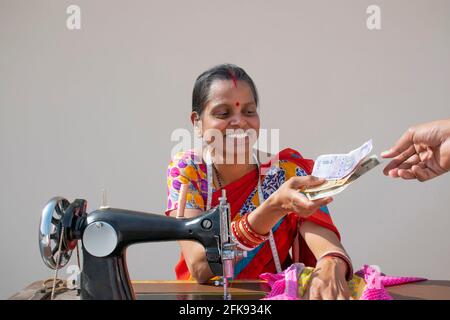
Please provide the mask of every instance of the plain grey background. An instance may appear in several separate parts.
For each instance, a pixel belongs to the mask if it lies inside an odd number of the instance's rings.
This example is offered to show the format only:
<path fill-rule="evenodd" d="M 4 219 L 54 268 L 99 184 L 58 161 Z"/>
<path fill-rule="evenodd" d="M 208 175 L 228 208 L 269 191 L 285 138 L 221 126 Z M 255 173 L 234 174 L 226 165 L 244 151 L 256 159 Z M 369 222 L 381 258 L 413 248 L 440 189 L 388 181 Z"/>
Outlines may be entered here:
<path fill-rule="evenodd" d="M 110 206 L 163 214 L 166 203 L 165 174 L 174 142 L 169 139 L 175 128 L 192 128 L 189 119 L 193 82 L 199 74 L 214 65 L 228 61 L 242 66 L 253 78 L 260 93 L 262 128 L 280 128 L 281 147 L 293 147 L 310 159 L 326 153 L 346 153 L 372 137 L 376 155 L 386 149 L 411 125 L 450 116 L 450 1 L 439 0 L 343 1 L 213 1 L 209 0 L 169 1 L 34 1 L 0 0 L 0 213 L 0 250 L 1 254 L 0 297 L 5 298 L 34 281 L 53 277 L 53 272 L 42 263 L 38 247 L 38 223 L 43 206 L 52 196 L 61 195 L 68 199 L 85 198 L 90 212 L 101 204 L 101 188 L 107 188 Z M 387 274 L 421 276 L 433 279 L 450 279 L 450 174 L 426 183 L 394 180 L 383 176 L 380 166 L 335 198 L 330 209 L 356 269 L 365 263 L 378 265 Z M 176 242 L 142 244 L 128 249 L 128 263 L 132 279 L 174 279 L 173 267 L 180 256 Z M 367 8 L 371 3 L 381 7 L 381 30 L 370 31 L 366 26 Z M 81 30 L 68 30 L 66 9 L 72 3 L 81 7 Z M 62 270 L 61 277 L 69 276 Z"/>

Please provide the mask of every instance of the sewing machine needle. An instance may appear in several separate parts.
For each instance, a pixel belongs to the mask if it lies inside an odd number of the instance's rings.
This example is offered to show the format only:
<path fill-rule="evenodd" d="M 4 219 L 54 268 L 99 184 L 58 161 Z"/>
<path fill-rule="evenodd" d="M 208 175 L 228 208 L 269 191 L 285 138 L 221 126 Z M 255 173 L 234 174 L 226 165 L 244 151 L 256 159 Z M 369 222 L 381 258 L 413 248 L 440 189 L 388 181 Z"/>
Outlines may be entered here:
<path fill-rule="evenodd" d="M 107 191 L 106 189 L 102 189 L 102 203 L 99 209 L 104 209 L 109 208 L 108 202 L 107 199 Z"/>

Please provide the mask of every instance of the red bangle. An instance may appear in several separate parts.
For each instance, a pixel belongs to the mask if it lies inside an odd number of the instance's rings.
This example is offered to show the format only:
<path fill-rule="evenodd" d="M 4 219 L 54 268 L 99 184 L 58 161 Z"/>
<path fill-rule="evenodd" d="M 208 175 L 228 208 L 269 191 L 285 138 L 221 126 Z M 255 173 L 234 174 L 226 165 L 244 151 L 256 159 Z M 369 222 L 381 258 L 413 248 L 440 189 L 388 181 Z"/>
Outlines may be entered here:
<path fill-rule="evenodd" d="M 337 251 L 329 251 L 331 252 L 327 252 L 320 257 L 317 261 L 317 263 L 318 263 L 322 260 L 327 257 L 334 257 L 339 258 L 345 262 L 347 266 L 346 279 L 348 281 L 350 281 L 352 279 L 353 275 L 353 269 L 351 259 L 346 255 L 341 252 Z"/>
<path fill-rule="evenodd" d="M 242 224 L 245 230 L 253 237 L 257 239 L 261 242 L 265 241 L 268 239 L 269 235 L 269 233 L 265 235 L 262 235 L 253 230 L 250 225 L 248 221 L 248 218 L 249 214 L 245 214 L 243 218 L 242 219 Z"/>
<path fill-rule="evenodd" d="M 252 243 L 250 244 L 254 247 L 257 247 L 262 241 L 262 240 L 253 235 L 251 231 L 247 228 L 246 228 L 244 224 L 245 220 L 244 216 L 243 218 L 241 218 L 239 222 L 238 227 L 241 232 L 241 233 L 245 238 L 247 242 Z"/>
<path fill-rule="evenodd" d="M 233 234 L 236 240 L 241 246 L 247 250 L 251 250 L 255 248 L 265 241 L 268 237 L 260 234 L 254 231 L 250 226 L 248 222 L 248 214 L 246 214 L 238 220 L 231 223 L 232 229 Z"/>
<path fill-rule="evenodd" d="M 252 243 L 250 243 L 242 233 L 242 231 L 239 226 L 239 221 L 235 221 L 231 222 L 232 232 L 238 244 L 243 249 L 248 251 L 253 249 L 256 245 Z"/>
<path fill-rule="evenodd" d="M 238 230 L 247 243 L 252 247 L 254 247 L 258 246 L 261 241 L 258 239 L 253 238 L 245 229 L 243 226 L 242 221 L 241 219 L 238 224 L 237 226 Z"/>
<path fill-rule="evenodd" d="M 259 244 L 265 240 L 262 239 L 250 229 L 250 228 L 247 222 L 246 224 L 246 218 L 244 217 L 240 220 L 239 224 L 239 228 L 240 226 L 242 232 L 247 239 L 252 242 L 256 244 Z"/>

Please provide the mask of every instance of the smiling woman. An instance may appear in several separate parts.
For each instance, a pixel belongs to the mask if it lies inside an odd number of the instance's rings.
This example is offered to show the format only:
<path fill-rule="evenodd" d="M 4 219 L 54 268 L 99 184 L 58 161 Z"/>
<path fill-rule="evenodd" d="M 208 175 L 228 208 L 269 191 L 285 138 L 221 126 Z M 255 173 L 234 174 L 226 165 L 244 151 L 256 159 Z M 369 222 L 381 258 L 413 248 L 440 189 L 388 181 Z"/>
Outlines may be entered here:
<path fill-rule="evenodd" d="M 252 162 L 253 158 L 245 159 L 237 159 L 239 155 L 250 154 L 251 148 L 258 136 L 260 121 L 257 111 L 258 97 L 256 88 L 252 80 L 243 69 L 230 65 L 222 65 L 207 71 L 199 76 L 194 87 L 191 120 L 208 146 L 214 158 L 216 165 L 225 163 L 236 164 L 243 164 Z"/>
<path fill-rule="evenodd" d="M 352 274 L 352 264 L 340 242 L 339 233 L 333 223 L 326 205 L 331 202 L 331 198 L 310 201 L 300 192 L 302 188 L 320 185 L 323 180 L 310 176 L 313 165 L 313 161 L 303 158 L 296 150 L 286 149 L 269 159 L 262 159 L 262 153 L 251 149 L 259 134 L 260 122 L 258 111 L 258 94 L 253 81 L 242 68 L 229 64 L 223 64 L 206 71 L 198 77 L 194 86 L 191 120 L 198 135 L 202 138 L 204 150 L 189 150 L 176 154 L 170 163 L 167 174 L 168 200 L 167 215 L 176 216 L 181 186 L 187 185 L 185 217 L 195 217 L 218 204 L 218 199 L 224 188 L 231 206 L 232 234 L 241 249 L 249 253 L 235 265 L 235 279 L 256 279 L 264 272 L 279 272 L 287 267 L 294 261 L 302 262 L 306 265 L 316 267 L 308 294 L 310 298 L 350 298 L 346 281 Z M 180 241 L 181 258 L 175 269 L 178 279 L 195 279 L 200 282 L 205 282 L 213 276 L 206 259 L 204 248 L 196 242 Z"/>

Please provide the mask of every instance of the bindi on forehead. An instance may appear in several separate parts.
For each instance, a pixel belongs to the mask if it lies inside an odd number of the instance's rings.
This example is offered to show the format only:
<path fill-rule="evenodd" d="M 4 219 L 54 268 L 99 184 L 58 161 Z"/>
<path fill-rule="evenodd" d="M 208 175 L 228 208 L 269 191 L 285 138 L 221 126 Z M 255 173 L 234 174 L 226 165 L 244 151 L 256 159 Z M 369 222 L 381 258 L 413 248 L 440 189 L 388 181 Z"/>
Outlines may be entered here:
<path fill-rule="evenodd" d="M 240 102 L 238 100 L 235 104 L 236 107 L 240 106 Z"/>

